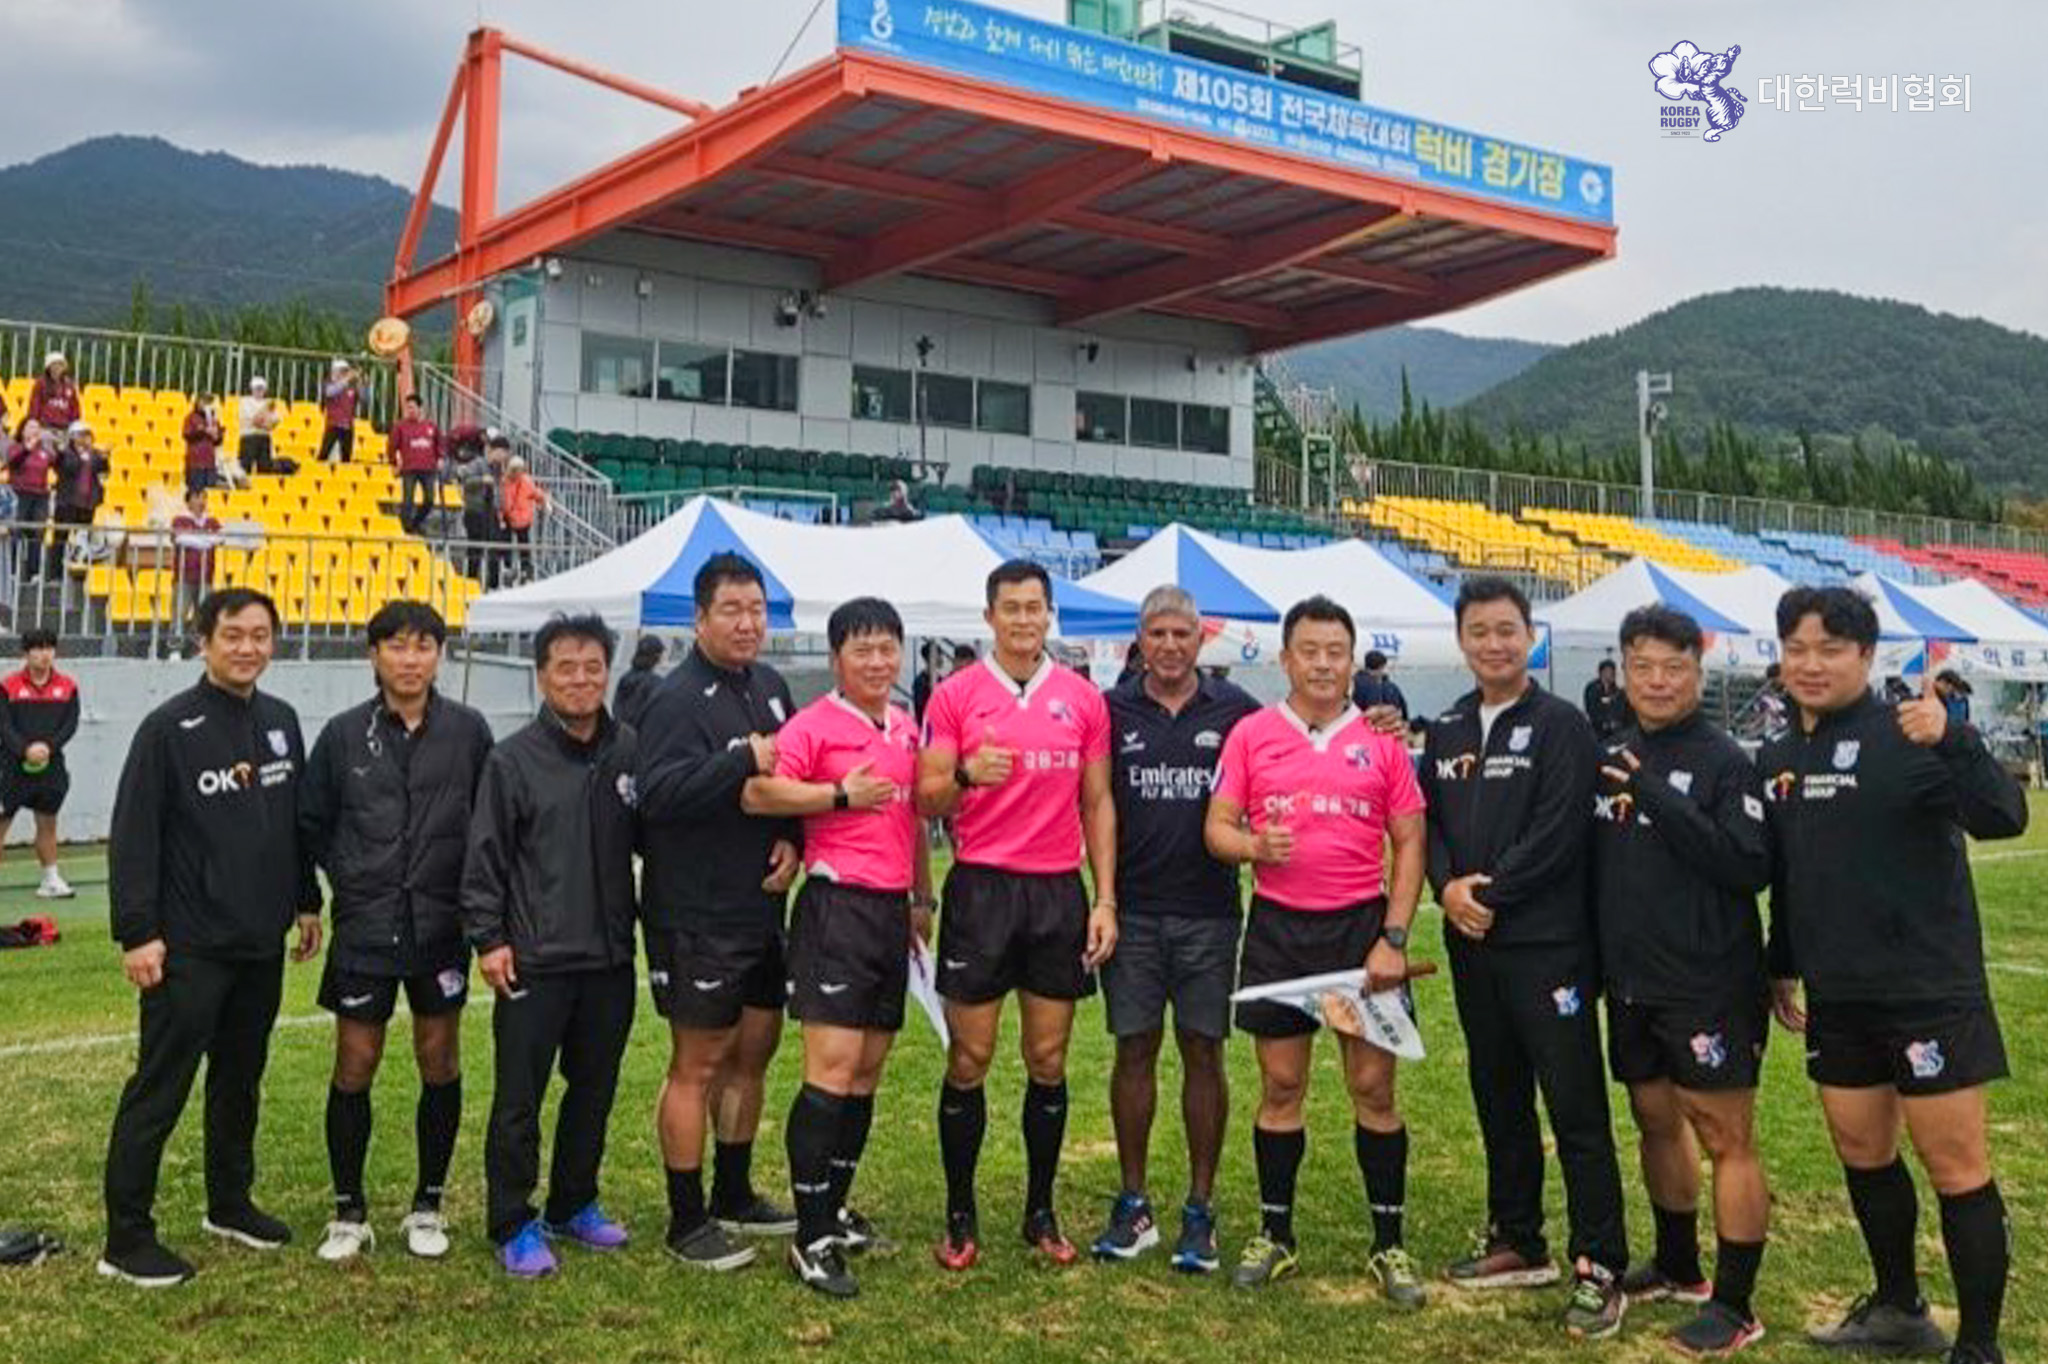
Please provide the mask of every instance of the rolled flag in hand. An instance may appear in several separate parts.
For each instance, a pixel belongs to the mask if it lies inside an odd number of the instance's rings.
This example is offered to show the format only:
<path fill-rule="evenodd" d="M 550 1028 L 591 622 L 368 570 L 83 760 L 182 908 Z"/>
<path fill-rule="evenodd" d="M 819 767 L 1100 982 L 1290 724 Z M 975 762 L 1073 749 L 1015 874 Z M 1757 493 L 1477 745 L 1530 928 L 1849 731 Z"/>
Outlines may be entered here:
<path fill-rule="evenodd" d="M 1407 988 L 1364 994 L 1365 972 L 1361 968 L 1269 983 L 1241 990 L 1232 995 L 1233 1002 L 1266 1001 L 1295 1008 L 1323 1024 L 1407 1060 L 1421 1060 L 1426 1053 L 1406 997 Z M 1406 977 L 1410 980 L 1436 973 L 1435 963 L 1411 963 Z"/>

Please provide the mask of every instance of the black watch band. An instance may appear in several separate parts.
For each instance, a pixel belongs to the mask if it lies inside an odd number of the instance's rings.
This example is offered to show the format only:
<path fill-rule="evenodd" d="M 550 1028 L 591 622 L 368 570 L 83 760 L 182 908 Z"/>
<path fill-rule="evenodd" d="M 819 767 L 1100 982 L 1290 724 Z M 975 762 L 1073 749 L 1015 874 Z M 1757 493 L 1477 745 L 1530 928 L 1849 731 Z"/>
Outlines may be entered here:
<path fill-rule="evenodd" d="M 834 788 L 833 807 L 835 811 L 843 811 L 850 808 L 850 796 L 844 784 L 838 782 Z"/>
<path fill-rule="evenodd" d="M 1409 929 L 1405 926 L 1390 926 L 1383 927 L 1381 937 L 1385 939 L 1389 945 L 1399 951 L 1405 951 L 1409 941 Z"/>
<path fill-rule="evenodd" d="M 953 774 L 953 779 L 956 786 L 963 790 L 970 789 L 974 784 L 968 769 L 964 763 L 956 762 Z"/>

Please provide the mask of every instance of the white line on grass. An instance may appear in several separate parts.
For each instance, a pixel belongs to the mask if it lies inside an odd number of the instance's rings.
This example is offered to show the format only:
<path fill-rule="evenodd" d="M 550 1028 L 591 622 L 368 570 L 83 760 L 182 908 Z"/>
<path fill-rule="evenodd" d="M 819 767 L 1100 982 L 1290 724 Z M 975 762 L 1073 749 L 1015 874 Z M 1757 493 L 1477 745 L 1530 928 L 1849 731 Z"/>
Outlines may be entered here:
<path fill-rule="evenodd" d="M 1972 854 L 1970 859 L 1972 863 L 1998 862 L 2037 857 L 2048 855 L 2048 848 L 2031 848 L 2027 849 L 2013 849 L 1976 853 Z"/>
<path fill-rule="evenodd" d="M 0 1045 L 0 1059 L 22 1056 L 66 1053 L 100 1048 L 134 1042 L 137 1035 L 134 1030 L 127 1032 L 52 1039 L 40 1041 Z M 274 1026 L 279 1029 L 308 1027 L 332 1021 L 334 1016 L 327 1011 L 279 1017 Z M 489 1008 L 495 1001 L 495 995 L 483 994 L 471 1000 L 467 1007 Z M 395 1017 L 409 1016 L 409 1009 L 402 1003 L 395 1008 Z"/>

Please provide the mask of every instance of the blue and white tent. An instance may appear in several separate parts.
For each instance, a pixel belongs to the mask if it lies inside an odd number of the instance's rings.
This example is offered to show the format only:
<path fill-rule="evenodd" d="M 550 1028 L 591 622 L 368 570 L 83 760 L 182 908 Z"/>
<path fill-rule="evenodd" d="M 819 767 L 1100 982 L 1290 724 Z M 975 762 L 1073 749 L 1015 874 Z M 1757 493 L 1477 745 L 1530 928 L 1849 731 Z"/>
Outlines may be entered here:
<path fill-rule="evenodd" d="M 1866 573 L 1855 580 L 1855 586 L 1875 600 L 1884 633 L 1910 632 L 1929 643 L 1924 657 L 1900 669 L 1907 676 L 1918 676 L 1927 661 L 1981 677 L 2023 681 L 2048 681 L 2048 626 L 1973 578 L 1936 585 L 1908 584 Z"/>
<path fill-rule="evenodd" d="M 1536 610 L 1538 621 L 1547 622 L 1556 642 L 1616 648 L 1621 621 L 1632 609 L 1651 604 L 1667 605 L 1690 614 L 1708 634 L 1707 665 L 1718 670 L 1760 672 L 1777 659 L 1776 602 L 1792 584 L 1769 569 L 1754 567 L 1731 573 L 1710 573 L 1672 568 L 1639 556 L 1569 597 Z"/>
<path fill-rule="evenodd" d="M 537 582 L 485 594 L 469 606 L 468 629 L 526 633 L 559 612 L 596 611 L 618 629 L 679 628 L 694 621 L 693 578 L 712 554 L 735 550 L 760 567 L 767 591 L 771 629 L 822 634 L 831 611 L 849 598 L 872 594 L 896 605 L 910 635 L 970 639 L 988 635 L 983 617 L 985 577 L 1005 557 L 961 516 L 945 516 L 912 523 L 855 527 L 807 525 L 768 517 L 717 499 L 699 496 L 637 538 L 588 563 Z M 1136 605 L 1055 578 L 1056 632 L 1068 638 L 1134 633 Z"/>

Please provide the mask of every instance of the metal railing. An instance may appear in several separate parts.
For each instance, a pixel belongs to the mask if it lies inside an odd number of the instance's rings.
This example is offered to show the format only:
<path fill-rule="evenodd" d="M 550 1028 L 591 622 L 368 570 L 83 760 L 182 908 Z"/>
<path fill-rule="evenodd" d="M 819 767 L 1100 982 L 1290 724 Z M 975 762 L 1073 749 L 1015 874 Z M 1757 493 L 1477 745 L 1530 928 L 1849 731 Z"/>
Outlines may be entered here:
<path fill-rule="evenodd" d="M 61 352 L 78 385 L 173 391 L 192 396 L 210 392 L 227 399 L 244 392 L 251 377 L 265 377 L 271 398 L 282 401 L 318 403 L 335 354 L 245 344 L 234 342 L 0 319 L 0 381 L 40 375 L 48 352 Z M 359 416 L 382 424 L 396 410 L 396 373 L 389 362 L 362 352 L 345 355 L 360 375 L 363 395 Z"/>
<path fill-rule="evenodd" d="M 838 524 L 842 516 L 838 496 L 814 491 L 781 489 L 753 485 L 735 484 L 687 489 L 675 489 L 614 496 L 618 541 L 627 542 L 667 519 L 694 498 L 708 496 L 733 502 L 767 515 L 819 524 Z M 815 514 L 805 517 L 785 514 L 783 508 L 810 508 Z"/>
<path fill-rule="evenodd" d="M 427 414 L 446 431 L 460 425 L 472 425 L 495 428 L 510 442 L 512 454 L 522 459 L 549 499 L 551 515 L 536 525 L 536 539 L 550 547 L 572 553 L 578 563 L 606 552 L 620 541 L 619 508 L 611 480 L 587 463 L 549 440 L 458 381 L 451 371 L 437 365 L 419 363 L 414 366 L 414 387 Z"/>
<path fill-rule="evenodd" d="M 437 533 L 451 527 L 447 513 L 429 517 L 422 538 L 272 532 L 254 522 L 232 521 L 207 534 L 155 524 L 74 526 L 48 523 L 0 522 L 0 625 L 15 633 L 41 626 L 63 636 L 67 655 L 163 657 L 186 651 L 188 613 L 207 590 L 231 586 L 255 587 L 274 596 L 284 620 L 277 655 L 309 657 L 326 645 L 359 646 L 367 616 L 386 601 L 402 597 L 427 601 L 459 631 L 469 601 L 482 590 L 550 576 L 581 561 L 559 544 L 469 540 Z"/>

